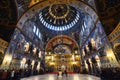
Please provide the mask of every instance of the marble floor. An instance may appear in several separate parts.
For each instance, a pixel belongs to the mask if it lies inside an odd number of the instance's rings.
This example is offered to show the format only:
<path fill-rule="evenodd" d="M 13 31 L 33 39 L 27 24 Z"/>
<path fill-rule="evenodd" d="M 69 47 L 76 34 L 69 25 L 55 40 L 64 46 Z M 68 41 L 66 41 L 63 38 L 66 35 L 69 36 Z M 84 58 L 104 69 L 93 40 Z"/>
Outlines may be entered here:
<path fill-rule="evenodd" d="M 100 78 L 94 76 L 83 74 L 69 74 L 68 77 L 65 76 L 61 77 L 56 76 L 58 75 L 51 74 L 45 74 L 45 75 L 31 76 L 31 77 L 20 79 L 23 80 L 100 80 Z"/>

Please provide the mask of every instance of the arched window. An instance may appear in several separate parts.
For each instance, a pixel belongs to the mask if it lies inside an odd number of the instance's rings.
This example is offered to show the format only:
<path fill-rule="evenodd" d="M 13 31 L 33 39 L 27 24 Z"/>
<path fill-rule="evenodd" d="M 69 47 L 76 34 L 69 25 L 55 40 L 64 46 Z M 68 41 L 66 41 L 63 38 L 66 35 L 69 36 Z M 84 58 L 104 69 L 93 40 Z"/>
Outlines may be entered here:
<path fill-rule="evenodd" d="M 33 29 L 34 34 L 36 31 L 36 26 L 34 24 Z"/>
<path fill-rule="evenodd" d="M 39 31 L 39 29 L 37 28 L 36 34 L 38 37 Z"/>

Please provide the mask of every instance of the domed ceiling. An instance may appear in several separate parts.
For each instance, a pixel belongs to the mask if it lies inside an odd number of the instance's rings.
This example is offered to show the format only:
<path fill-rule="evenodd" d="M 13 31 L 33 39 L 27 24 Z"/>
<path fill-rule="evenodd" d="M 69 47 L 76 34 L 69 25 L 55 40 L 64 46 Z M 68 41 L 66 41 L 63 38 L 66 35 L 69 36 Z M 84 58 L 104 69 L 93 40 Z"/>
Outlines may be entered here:
<path fill-rule="evenodd" d="M 39 18 L 41 23 L 47 28 L 51 30 L 58 31 L 64 31 L 69 29 L 75 25 L 78 21 L 80 17 L 79 14 L 79 13 L 76 9 L 75 7 L 69 5 L 63 4 L 56 4 L 49 6 L 42 9 L 39 14 Z"/>
<path fill-rule="evenodd" d="M 48 6 L 44 7 L 37 12 L 39 13 L 36 13 L 34 17 L 31 19 L 33 23 L 34 22 L 36 27 L 37 26 L 38 26 L 43 36 L 43 40 L 46 45 L 48 41 L 52 38 L 59 35 L 66 35 L 72 37 L 80 32 L 81 28 L 82 25 L 85 17 L 83 17 L 87 14 L 83 14 L 81 10 L 76 7 L 72 5 L 66 4 L 55 4 Z M 77 40 L 79 41 L 78 37 Z M 79 37 L 79 36 L 80 35 L 76 36 Z"/>
<path fill-rule="evenodd" d="M 94 11 L 94 10 L 90 8 L 90 7 L 83 3 L 78 1 L 75 1 L 80 3 L 75 6 L 76 3 L 64 4 L 66 3 L 59 3 L 49 4 L 46 2 L 45 2 L 42 3 L 34 6 L 29 10 L 27 11 L 25 15 L 22 16 L 22 17 L 17 24 L 17 26 L 21 29 L 25 28 L 24 23 L 26 23 L 26 25 L 29 25 L 28 21 L 33 22 L 34 26 L 35 26 L 39 28 L 39 29 L 42 34 L 42 39 L 44 43 L 44 47 L 45 47 L 49 40 L 56 36 L 63 35 L 65 35 L 72 38 L 79 44 L 80 40 L 79 42 L 80 33 L 82 26 L 86 26 L 91 27 L 96 21 L 98 17 Z M 64 44 L 64 48 L 67 48 L 69 47 L 65 47 L 65 45 Z M 32 28 L 33 26 L 31 26 L 31 30 Z M 58 46 L 58 48 L 60 47 L 62 46 Z M 46 7 L 45 4 L 45 3 L 46 3 Z M 80 6 L 81 5 L 83 6 Z"/>
<path fill-rule="evenodd" d="M 107 33 L 107 35 L 111 33 L 114 29 L 120 20 L 120 7 L 119 9 L 120 5 L 120 0 L 94 0 L 96 1 L 92 0 L 1 0 L 0 3 L 0 25 L 2 25 L 2 27 L 0 33 L 0 37 L 4 36 L 2 31 L 9 30 L 4 33 L 6 35 L 8 35 L 7 32 L 11 32 L 13 31 L 8 28 L 16 28 L 15 27 L 17 23 L 17 27 L 19 23 L 16 22 L 20 22 L 23 26 L 25 19 L 26 18 L 24 18 L 23 22 L 19 21 L 23 16 L 24 14 L 27 17 L 29 17 L 29 14 L 27 14 L 27 11 L 32 10 L 30 13 L 32 12 L 35 13 L 37 8 L 33 8 L 34 6 L 39 5 L 38 7 L 40 10 L 39 6 L 41 7 L 49 6 L 49 4 L 53 4 L 57 3 L 62 4 L 60 3 L 69 4 L 73 4 L 77 6 L 78 5 L 82 7 L 81 3 L 84 3 L 85 5 L 90 7 L 94 9 L 93 10 L 97 11 L 100 19 L 101 19 L 103 25 L 104 25 L 106 33 Z M 58 16 L 56 17 L 57 19 L 57 17 L 65 14 L 68 12 L 68 8 L 65 4 L 64 7 L 63 6 L 58 8 L 58 6 L 54 5 L 52 5 L 51 8 L 48 7 L 48 11 L 51 11 L 51 13 L 47 12 L 51 15 L 52 15 L 52 18 L 55 18 L 54 16 Z M 55 29 L 54 30 L 52 25 L 50 28 L 50 30 L 62 31 L 64 30 L 63 28 L 65 27 L 60 28 L 56 28 L 56 25 L 57 27 L 60 21 L 60 24 L 63 23 L 69 24 L 68 25 L 65 29 L 66 30 L 68 30 L 69 26 L 70 23 L 66 23 L 67 21 L 66 22 L 64 21 L 52 19 L 54 20 L 53 24 L 55 21 L 54 27 L 55 25 Z M 10 39 L 10 37 L 7 37 L 9 39 L 5 39 L 7 38 L 5 37 L 2 37 L 6 40 L 9 41 Z M 64 8 L 67 9 L 63 11 L 62 7 Z M 69 7 L 72 11 L 72 7 L 70 6 Z M 55 14 L 57 13 L 59 13 L 57 12 L 61 12 L 57 15 Z M 71 21 L 75 19 L 75 16 Z M 46 21 L 46 23 L 50 23 L 48 22 Z M 45 17 L 48 16 L 47 14 Z M 69 28 L 72 29 L 72 27 Z M 83 9 L 85 10 L 84 7 Z M 59 6 L 61 6 L 60 4 Z M 75 11 L 74 9 L 73 11 Z M 54 13 L 55 11 L 56 13 Z M 67 19 L 67 16 L 66 17 Z M 44 23 L 43 24 L 44 26 Z M 13 26 L 14 24 L 14 27 Z"/>

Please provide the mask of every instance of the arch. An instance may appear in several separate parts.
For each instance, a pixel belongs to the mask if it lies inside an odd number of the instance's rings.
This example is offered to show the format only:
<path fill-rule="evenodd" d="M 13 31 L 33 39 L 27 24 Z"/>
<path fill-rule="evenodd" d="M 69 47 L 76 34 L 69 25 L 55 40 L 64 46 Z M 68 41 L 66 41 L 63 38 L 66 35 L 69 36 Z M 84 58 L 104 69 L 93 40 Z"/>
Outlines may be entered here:
<path fill-rule="evenodd" d="M 63 45 L 68 44 L 69 45 L 69 44 L 73 46 L 75 50 L 77 48 L 79 52 L 79 46 L 75 40 L 68 36 L 65 35 L 59 35 L 52 38 L 52 39 L 50 39 L 45 48 L 45 51 L 47 51 L 49 47 L 49 48 L 53 46 L 55 46 L 58 45 L 59 43 L 62 43 Z M 61 42 L 63 40 L 63 42 Z M 61 40 L 61 39 L 63 39 Z M 57 41 L 57 42 L 56 42 Z M 59 42 L 60 41 L 60 42 Z"/>
<path fill-rule="evenodd" d="M 119 51 L 120 47 L 120 43 L 115 43 L 114 45 L 114 49 L 117 55 L 119 55 L 120 53 L 120 49 Z"/>
<path fill-rule="evenodd" d="M 34 17 L 35 13 L 38 13 L 40 9 L 41 9 L 46 6 L 49 6 L 53 4 L 67 4 L 72 5 L 76 7 L 78 8 L 76 9 L 80 9 L 83 13 L 87 13 L 91 16 L 95 23 L 98 19 L 98 17 L 94 9 L 90 6 L 84 2 L 83 1 L 73 0 L 68 1 L 70 0 L 62 0 L 58 1 L 54 0 L 45 0 L 47 1 L 43 1 L 38 3 L 34 5 L 23 14 L 19 19 L 17 23 L 17 27 L 21 29 L 23 28 L 21 27 L 23 27 L 25 22 L 27 21 L 25 20 L 32 19 L 30 18 Z"/>
<path fill-rule="evenodd" d="M 114 49 L 120 45 L 120 43 L 115 43 L 114 45 Z"/>

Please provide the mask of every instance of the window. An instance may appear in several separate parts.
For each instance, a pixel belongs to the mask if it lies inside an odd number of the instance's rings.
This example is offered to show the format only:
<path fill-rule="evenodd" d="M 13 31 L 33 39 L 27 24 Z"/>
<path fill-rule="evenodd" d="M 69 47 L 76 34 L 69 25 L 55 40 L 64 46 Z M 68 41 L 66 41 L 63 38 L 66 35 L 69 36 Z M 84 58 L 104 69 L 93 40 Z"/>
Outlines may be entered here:
<path fill-rule="evenodd" d="M 41 34 L 39 30 L 39 28 L 37 28 L 34 24 L 33 29 L 33 31 L 38 38 L 41 39 Z"/>
<path fill-rule="evenodd" d="M 70 26 L 68 25 L 66 26 L 64 27 L 67 27 L 69 30 Z"/>
<path fill-rule="evenodd" d="M 44 25 L 47 25 L 45 24 L 47 23 L 43 22 Z"/>
<path fill-rule="evenodd" d="M 66 30 L 64 28 L 63 26 L 63 30 Z"/>
<path fill-rule="evenodd" d="M 54 27 L 54 30 L 57 30 L 57 27 Z"/>
<path fill-rule="evenodd" d="M 76 25 L 76 24 L 78 21 L 80 17 L 79 15 L 79 11 L 78 13 L 77 11 L 73 6 L 68 6 L 70 10 L 67 11 L 73 10 L 74 11 L 69 13 L 63 16 L 65 17 L 61 19 L 60 17 L 59 19 L 59 15 L 56 15 L 53 13 L 55 11 L 53 10 L 50 11 L 54 11 L 52 12 L 48 13 L 50 12 L 46 13 L 48 14 L 44 14 L 44 10 L 45 11 L 47 11 L 47 8 L 49 11 L 49 8 L 47 7 L 44 9 L 46 10 L 42 9 L 43 12 L 40 12 L 39 15 L 39 19 L 42 24 L 47 28 L 51 30 L 60 31 L 64 31 L 69 29 Z M 76 15 L 75 16 L 75 17 L 72 16 Z M 51 13 L 52 13 L 52 17 L 51 14 Z M 62 4 L 61 6 L 63 6 Z M 74 10 L 72 9 L 74 8 Z"/>
<path fill-rule="evenodd" d="M 57 27 L 57 31 L 59 31 L 59 27 Z"/>
<path fill-rule="evenodd" d="M 84 33 L 84 25 L 82 25 L 82 29 Z"/>
<path fill-rule="evenodd" d="M 44 22 L 42 19 L 42 24 Z"/>
<path fill-rule="evenodd" d="M 71 25 L 74 26 L 74 23 L 72 21 Z"/>
<path fill-rule="evenodd" d="M 77 22 L 77 19 L 75 19 L 75 22 Z"/>
<path fill-rule="evenodd" d="M 75 25 L 75 21 L 73 21 L 74 26 Z"/>
<path fill-rule="evenodd" d="M 81 28 L 81 35 L 83 35 L 83 30 Z"/>
<path fill-rule="evenodd" d="M 39 31 L 39 29 L 37 28 L 36 34 L 38 37 Z"/>
<path fill-rule="evenodd" d="M 34 24 L 33 29 L 34 34 L 36 31 L 36 26 Z"/>
<path fill-rule="evenodd" d="M 41 39 L 41 33 L 39 33 L 39 39 Z"/>
<path fill-rule="evenodd" d="M 67 27 L 64 27 L 64 30 L 67 30 Z M 68 26 L 69 26 L 69 25 L 68 24 Z"/>
<path fill-rule="evenodd" d="M 50 25 L 49 28 L 52 29 L 52 25 Z"/>
<path fill-rule="evenodd" d="M 84 20 L 84 24 L 83 24 L 85 28 L 87 28 L 86 25 L 85 21 Z"/>

